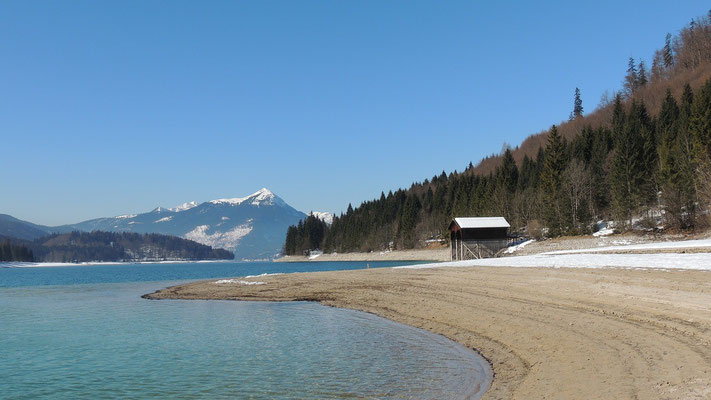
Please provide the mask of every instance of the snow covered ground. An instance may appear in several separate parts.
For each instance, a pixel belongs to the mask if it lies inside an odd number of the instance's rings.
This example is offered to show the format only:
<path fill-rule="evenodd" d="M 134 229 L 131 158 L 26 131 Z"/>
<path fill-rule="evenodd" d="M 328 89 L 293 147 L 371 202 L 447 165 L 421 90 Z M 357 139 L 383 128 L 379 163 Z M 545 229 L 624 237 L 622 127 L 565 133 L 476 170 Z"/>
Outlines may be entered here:
<path fill-rule="evenodd" d="M 659 242 L 640 244 L 609 246 L 585 249 L 565 250 L 547 252 L 541 254 L 553 255 L 566 254 L 590 253 L 616 251 L 643 250 L 664 250 L 690 248 L 708 248 L 711 253 L 711 239 L 701 239 L 699 240 L 671 241 L 667 242 Z"/>
<path fill-rule="evenodd" d="M 535 240 L 531 239 L 515 245 L 508 247 L 504 252 L 504 253 L 509 254 L 511 254 L 522 249 L 529 244 L 535 242 Z"/>
<path fill-rule="evenodd" d="M 450 267 L 491 266 L 513 267 L 598 268 L 616 267 L 621 268 L 661 269 L 711 270 L 711 239 L 652 243 L 622 246 L 614 246 L 575 250 L 556 251 L 533 255 L 495 258 L 426 264 L 398 267 L 396 268 L 427 268 Z M 655 250 L 682 249 L 685 248 L 695 248 L 708 249 L 708 253 L 663 253 L 641 254 L 611 254 L 603 252 L 613 250 L 619 251 L 632 250 Z"/>

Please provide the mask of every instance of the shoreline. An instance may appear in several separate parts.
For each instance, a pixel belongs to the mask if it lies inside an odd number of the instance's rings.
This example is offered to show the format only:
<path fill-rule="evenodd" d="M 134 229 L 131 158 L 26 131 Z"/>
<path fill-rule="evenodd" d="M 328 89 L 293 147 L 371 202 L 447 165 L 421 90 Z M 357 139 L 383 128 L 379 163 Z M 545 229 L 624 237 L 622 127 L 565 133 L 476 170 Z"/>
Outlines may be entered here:
<path fill-rule="evenodd" d="M 451 256 L 449 248 L 434 249 L 400 250 L 389 251 L 369 252 L 335 253 L 326 253 L 316 256 L 283 256 L 272 261 L 275 262 L 320 262 L 365 261 L 450 261 Z"/>
<path fill-rule="evenodd" d="M 234 260 L 171 260 L 149 261 L 145 261 L 105 261 L 71 262 L 19 262 L 15 261 L 5 262 L 0 262 L 0 268 L 30 268 L 53 267 L 86 266 L 122 265 L 127 264 L 166 264 L 189 263 L 204 263 L 227 262 L 234 262 Z"/>
<path fill-rule="evenodd" d="M 330 306 L 360 310 L 439 334 L 478 352 L 491 363 L 494 379 L 485 399 L 514 398 L 604 398 L 673 399 L 706 398 L 711 395 L 711 312 L 711 276 L 708 271 L 566 268 L 442 267 L 438 268 L 404 269 L 381 268 L 366 270 L 300 273 L 258 277 L 261 285 L 217 284 L 212 280 L 175 286 L 144 296 L 153 299 L 209 299 L 275 301 L 314 301 Z"/>

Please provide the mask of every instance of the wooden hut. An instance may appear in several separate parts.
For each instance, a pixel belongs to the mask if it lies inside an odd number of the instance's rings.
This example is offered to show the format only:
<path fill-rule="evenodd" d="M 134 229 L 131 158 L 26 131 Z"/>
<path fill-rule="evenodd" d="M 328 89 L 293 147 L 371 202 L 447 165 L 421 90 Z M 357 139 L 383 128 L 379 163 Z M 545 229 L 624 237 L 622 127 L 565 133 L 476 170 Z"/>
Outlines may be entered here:
<path fill-rule="evenodd" d="M 450 235 L 451 260 L 465 260 L 492 257 L 508 245 L 508 231 L 510 226 L 504 217 L 460 217 L 452 220 L 449 227 Z"/>

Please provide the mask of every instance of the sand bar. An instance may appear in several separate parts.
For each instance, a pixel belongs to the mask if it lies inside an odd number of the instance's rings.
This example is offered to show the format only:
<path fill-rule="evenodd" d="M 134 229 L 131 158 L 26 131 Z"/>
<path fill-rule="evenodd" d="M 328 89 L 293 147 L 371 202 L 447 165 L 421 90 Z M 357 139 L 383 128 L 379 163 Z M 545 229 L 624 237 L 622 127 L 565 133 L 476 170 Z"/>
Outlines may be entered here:
<path fill-rule="evenodd" d="M 491 362 L 495 375 L 493 384 L 485 399 L 711 399 L 711 271 L 673 270 L 469 267 L 465 268 L 391 269 L 304 273 L 246 278 L 266 283 L 260 285 L 216 284 L 214 279 L 165 289 L 149 296 L 158 299 L 219 299 L 283 301 L 310 300 L 333 306 L 363 310 L 400 322 L 439 333 L 468 347 L 476 349 Z"/>

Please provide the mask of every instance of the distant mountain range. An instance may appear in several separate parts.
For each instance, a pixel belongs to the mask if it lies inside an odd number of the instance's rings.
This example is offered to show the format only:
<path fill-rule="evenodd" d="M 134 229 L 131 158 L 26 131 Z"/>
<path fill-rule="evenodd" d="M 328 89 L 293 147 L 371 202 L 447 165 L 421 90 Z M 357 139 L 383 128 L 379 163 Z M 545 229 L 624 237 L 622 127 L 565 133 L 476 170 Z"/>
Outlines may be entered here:
<path fill-rule="evenodd" d="M 94 219 L 74 224 L 52 227 L 33 224 L 4 214 L 0 214 L 0 235 L 15 237 L 30 240 L 52 233 L 62 233 L 74 231 L 94 231 L 150 233 L 157 233 L 181 237 L 217 248 L 222 248 L 234 252 L 236 259 L 250 260 L 274 258 L 280 254 L 284 243 L 286 231 L 289 226 L 297 224 L 299 220 L 306 218 L 307 214 L 296 210 L 266 188 L 264 188 L 246 197 L 218 199 L 202 203 L 190 202 L 171 208 L 158 207 L 146 213 Z M 317 217 L 329 222 L 334 218 L 331 213 L 313 212 Z"/>

